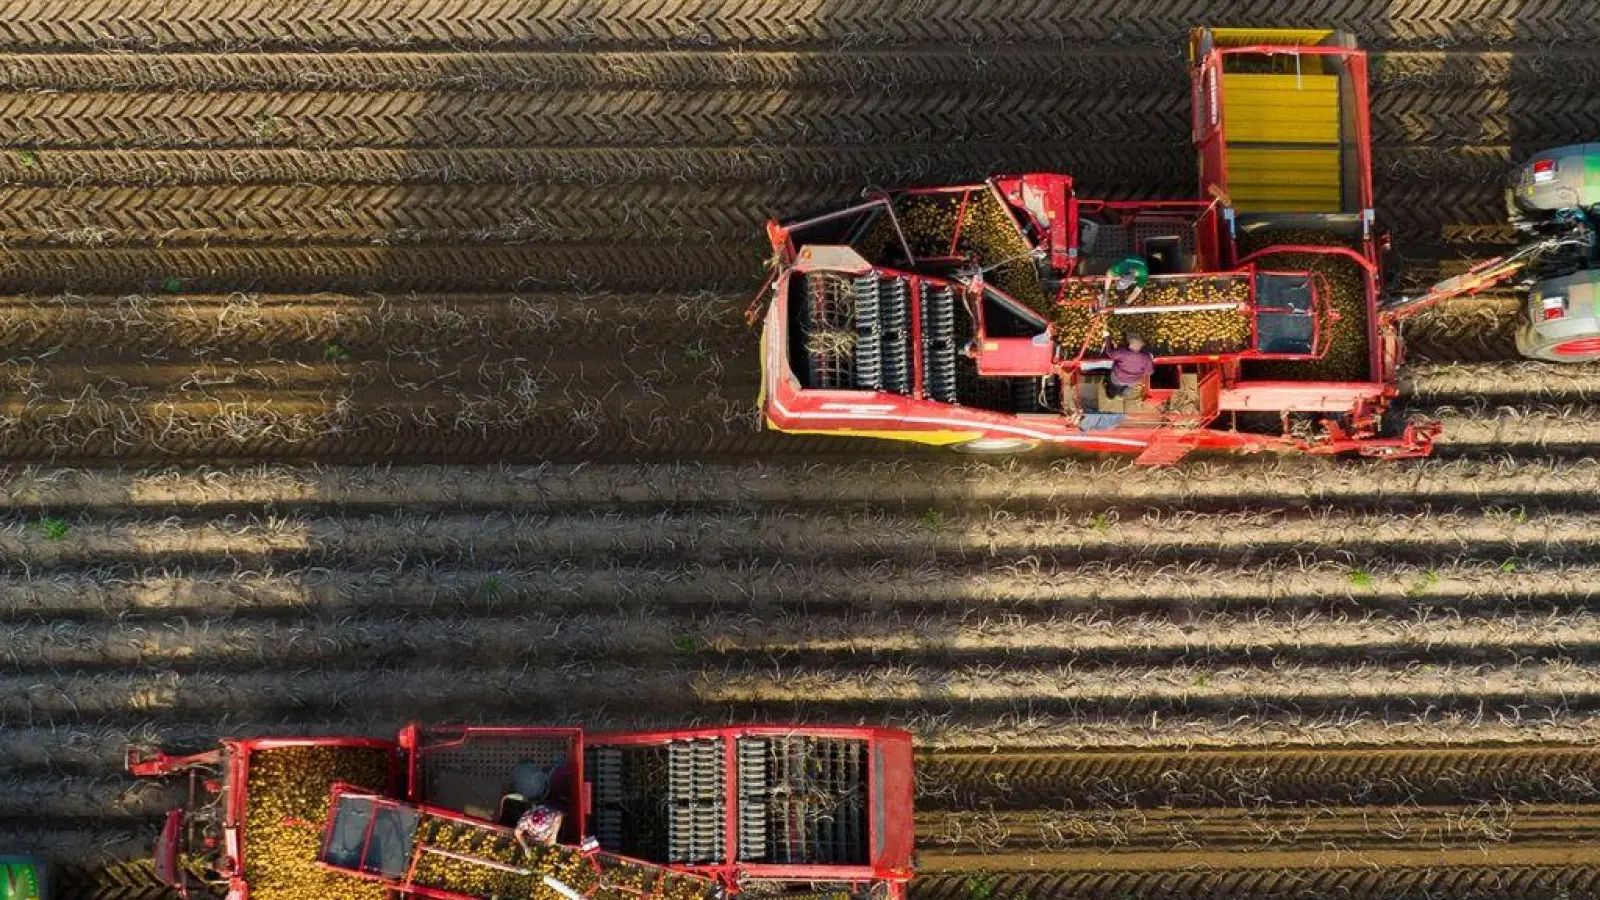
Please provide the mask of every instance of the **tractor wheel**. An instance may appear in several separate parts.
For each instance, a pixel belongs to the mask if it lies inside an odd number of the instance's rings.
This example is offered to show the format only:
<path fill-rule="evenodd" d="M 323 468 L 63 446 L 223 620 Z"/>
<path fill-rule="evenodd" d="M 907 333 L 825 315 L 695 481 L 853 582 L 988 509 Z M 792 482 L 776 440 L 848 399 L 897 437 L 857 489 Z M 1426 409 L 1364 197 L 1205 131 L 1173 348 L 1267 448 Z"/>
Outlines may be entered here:
<path fill-rule="evenodd" d="M 1024 453 L 1037 447 L 1038 441 L 1021 438 L 979 438 L 952 446 L 956 452 L 975 455 L 1008 455 Z"/>

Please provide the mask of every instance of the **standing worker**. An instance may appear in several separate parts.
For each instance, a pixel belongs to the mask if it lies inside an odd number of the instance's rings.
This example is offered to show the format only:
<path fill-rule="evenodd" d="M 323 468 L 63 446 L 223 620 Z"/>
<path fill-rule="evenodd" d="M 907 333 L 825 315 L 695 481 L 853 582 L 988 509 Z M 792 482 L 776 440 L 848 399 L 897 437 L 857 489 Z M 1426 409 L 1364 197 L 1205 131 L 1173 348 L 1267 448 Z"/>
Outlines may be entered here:
<path fill-rule="evenodd" d="M 1107 381 L 1106 390 L 1107 397 L 1120 398 L 1130 388 L 1141 383 L 1152 374 L 1154 367 L 1153 355 L 1145 351 L 1142 336 L 1129 331 L 1126 335 L 1126 347 L 1113 349 L 1106 355 L 1113 364 Z"/>
<path fill-rule="evenodd" d="M 1111 294 L 1114 287 L 1118 293 L 1128 293 L 1120 305 L 1132 305 L 1137 299 L 1148 280 L 1149 274 L 1148 264 L 1142 258 L 1134 256 L 1122 259 L 1110 266 L 1106 273 L 1102 297 L 1106 306 L 1111 305 Z"/>

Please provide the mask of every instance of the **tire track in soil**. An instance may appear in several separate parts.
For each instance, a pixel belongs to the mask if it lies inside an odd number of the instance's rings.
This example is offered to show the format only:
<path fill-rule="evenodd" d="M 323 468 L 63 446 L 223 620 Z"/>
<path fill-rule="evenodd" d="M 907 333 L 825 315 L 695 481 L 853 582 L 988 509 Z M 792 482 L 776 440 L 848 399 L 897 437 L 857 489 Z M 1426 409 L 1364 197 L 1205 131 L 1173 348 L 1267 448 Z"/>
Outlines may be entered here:
<path fill-rule="evenodd" d="M 748 88 L 791 89 L 835 86 L 902 89 L 960 85 L 977 79 L 994 86 L 1034 87 L 1043 77 L 1064 94 L 1109 84 L 1120 91 L 1157 86 L 1180 94 L 1189 87 L 1185 67 L 1170 65 L 1172 55 L 1164 46 L 1009 47 L 1002 52 L 983 45 L 954 47 L 941 43 L 888 49 L 856 48 L 847 53 L 799 50 L 657 50 L 649 52 L 475 52 L 177 53 L 154 55 L 92 53 L 0 54 L 0 89 L 19 91 L 191 92 L 324 90 L 333 91 L 439 90 L 444 91 L 547 90 L 586 88 Z M 1560 77 L 1562 89 L 1576 91 L 1600 85 L 1600 65 L 1589 51 L 1558 48 L 1535 53 L 1461 50 L 1372 52 L 1369 59 L 1372 94 L 1401 89 L 1456 91 L 1511 88 L 1548 88 L 1551 76 Z"/>
<path fill-rule="evenodd" d="M 0 188 L 0 235 L 10 246 L 162 244 L 380 243 L 393 244 L 542 241 L 580 243 L 604 238 L 630 242 L 651 241 L 673 233 L 698 240 L 747 244 L 770 216 L 848 204 L 860 189 L 736 184 L 710 195 L 702 185 L 623 184 L 604 187 L 546 186 L 536 194 L 519 185 L 293 185 L 184 187 L 90 187 Z M 1486 213 L 1504 202 L 1496 188 L 1442 190 L 1415 186 L 1386 195 L 1385 208 L 1398 214 L 1385 216 L 1401 239 L 1441 246 L 1513 243 L 1513 229 Z M 1141 196 L 1174 196 L 1187 191 L 1162 191 L 1146 186 L 1131 193 Z"/>
<path fill-rule="evenodd" d="M 170 188 L 0 188 L 0 238 L 8 246 L 91 244 L 95 246 L 321 243 L 457 244 L 531 241 L 576 243 L 607 240 L 636 244 L 675 234 L 703 243 L 748 244 L 764 220 L 763 210 L 788 210 L 849 202 L 856 191 L 840 187 L 830 196 L 818 191 L 760 185 L 732 186 L 711 196 L 699 185 L 657 185 L 547 188 L 535 194 L 520 186 L 417 185 L 413 186 L 251 186 Z"/>
<path fill-rule="evenodd" d="M 1551 896 L 1580 895 L 1600 890 L 1600 867 L 1544 865 L 1383 866 L 1345 866 L 1333 862 L 1307 869 L 1258 868 L 1227 868 L 1228 856 L 1215 860 L 1219 865 L 1193 870 L 1155 868 L 1101 872 L 1063 871 L 1029 871 L 1031 858 L 1001 857 L 993 874 L 977 876 L 960 870 L 924 871 L 911 886 L 914 900 L 962 900 L 969 897 L 973 884 L 991 885 L 999 896 L 1082 898 L 1086 900 L 1126 900 L 1130 898 L 1168 898 L 1183 900 L 1220 897 L 1275 898 L 1337 896 L 1357 898 L 1447 898 L 1451 900 L 1542 900 Z"/>
<path fill-rule="evenodd" d="M 170 282 L 189 292 L 273 291 L 278 292 L 491 291 L 539 289 L 683 290 L 742 291 L 760 283 L 762 258 L 754 236 L 747 244 L 733 247 L 660 242 L 621 245 L 610 243 L 550 245 L 465 245 L 404 248 L 316 245 L 303 247 L 207 248 L 46 248 L 0 249 L 0 293 L 63 292 L 84 293 L 157 292 Z"/>
<path fill-rule="evenodd" d="M 683 46 L 756 48 L 814 46 L 845 48 L 915 44 L 1028 44 L 1048 35 L 1058 41 L 1120 45 L 1177 42 L 1194 23 L 1242 15 L 1237 5 L 1213 0 L 1102 0 L 1068 9 L 1047 5 L 1017 9 L 969 0 L 946 0 L 870 8 L 838 7 L 815 0 L 797 4 L 761 2 L 709 9 L 695 2 L 619 2 L 603 14 L 574 0 L 483 5 L 462 0 L 357 0 L 306 13 L 259 8 L 233 0 L 193 0 L 177 5 L 159 0 L 84 6 L 65 0 L 28 0 L 15 17 L 0 24 L 0 42 L 20 51 L 117 50 L 338 50 L 400 46 L 433 50 L 526 48 L 587 49 Z M 1303 27 L 1309 20 L 1361 33 L 1374 49 L 1408 46 L 1584 47 L 1600 35 L 1578 0 L 1527 0 L 1484 7 L 1442 7 L 1429 0 L 1404 0 L 1377 5 L 1356 0 L 1332 3 L 1295 0 L 1259 5 L 1250 21 L 1258 27 Z"/>
<path fill-rule="evenodd" d="M 929 811 L 1075 809 L 1101 807 L 1113 799 L 1126 806 L 1178 808 L 1213 805 L 1245 808 L 1296 803 L 1357 806 L 1382 804 L 1461 805 L 1523 798 L 1535 802 L 1559 802 L 1563 791 L 1572 799 L 1593 802 L 1600 779 L 1600 752 L 1592 746 L 1530 746 L 1504 747 L 1320 748 L 1124 752 L 1022 749 L 938 750 L 917 757 L 918 778 L 926 793 L 918 807 Z"/>
<path fill-rule="evenodd" d="M 1381 865 L 1401 860 L 1451 863 L 1578 862 L 1585 856 L 1573 846 L 1587 840 L 1600 823 L 1595 804 L 1519 804 L 1516 809 L 1374 804 L 1363 806 L 1252 808 L 1003 811 L 918 813 L 918 845 L 957 866 L 965 855 L 981 866 L 992 865 L 984 851 L 1015 856 L 1034 853 L 1037 864 L 1099 869 L 1097 857 L 1111 856 L 1114 866 L 1138 865 L 1158 854 L 1171 853 L 1199 865 L 1221 853 L 1258 854 L 1276 865 L 1313 865 L 1334 847 L 1342 855 Z M 960 844 L 980 844 L 977 849 L 958 849 Z"/>

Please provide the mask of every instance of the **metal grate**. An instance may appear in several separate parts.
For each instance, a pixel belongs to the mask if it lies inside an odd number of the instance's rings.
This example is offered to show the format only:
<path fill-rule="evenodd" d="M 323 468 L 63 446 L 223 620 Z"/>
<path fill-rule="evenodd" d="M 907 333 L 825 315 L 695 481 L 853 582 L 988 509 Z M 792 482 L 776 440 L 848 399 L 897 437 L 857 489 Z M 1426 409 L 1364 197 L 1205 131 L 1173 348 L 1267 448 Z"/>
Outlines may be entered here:
<path fill-rule="evenodd" d="M 880 317 L 880 306 L 877 277 L 868 275 L 854 280 L 852 286 L 856 331 L 854 387 L 863 390 L 882 390 L 883 380 L 881 359 L 882 339 Z"/>
<path fill-rule="evenodd" d="M 533 739 L 485 736 L 431 746 L 425 744 L 418 754 L 425 799 L 430 803 L 484 818 L 493 818 L 497 813 L 501 797 L 511 789 L 511 772 L 519 763 L 528 762 L 551 772 L 565 760 L 571 748 L 570 740 L 562 738 Z"/>
<path fill-rule="evenodd" d="M 813 388 L 826 389 L 848 388 L 856 384 L 857 300 L 853 281 L 826 273 L 816 273 L 806 277 L 806 312 L 803 322 L 802 333 L 807 361 L 808 385 Z"/>
<path fill-rule="evenodd" d="M 778 737 L 740 739 L 740 821 L 764 813 L 764 843 L 741 839 L 741 861 L 781 864 L 861 865 L 867 862 L 867 750 L 865 741 Z"/>
<path fill-rule="evenodd" d="M 1095 219 L 1085 219 L 1093 224 L 1083 229 L 1086 236 L 1092 234 L 1092 245 L 1084 248 L 1084 256 L 1108 259 L 1116 259 L 1136 255 L 1135 250 L 1153 238 L 1177 237 L 1181 241 L 1182 251 L 1187 258 L 1194 255 L 1194 230 L 1191 224 L 1184 222 L 1135 220 L 1131 223 L 1112 222 Z"/>
<path fill-rule="evenodd" d="M 623 826 L 622 753 L 617 747 L 589 747 L 585 750 L 585 770 L 592 786 L 593 813 L 590 820 L 593 833 L 603 848 L 618 848 L 623 841 Z"/>
<path fill-rule="evenodd" d="M 957 396 L 955 318 L 955 300 L 953 292 L 949 287 L 940 285 L 927 285 L 922 294 L 922 334 L 925 394 L 938 402 L 953 403 Z"/>
<path fill-rule="evenodd" d="M 669 790 L 668 797 L 667 861 L 674 863 L 719 863 L 724 861 L 726 807 L 725 776 L 725 741 L 720 738 L 670 741 L 667 750 Z"/>
<path fill-rule="evenodd" d="M 913 390 L 913 369 L 910 320 L 910 298 L 907 281 L 902 278 L 888 278 L 880 280 L 878 291 L 883 332 L 882 361 L 884 390 L 908 397 Z"/>
<path fill-rule="evenodd" d="M 590 746 L 586 748 L 586 774 L 592 786 L 592 820 L 594 835 L 604 850 L 654 861 L 664 859 L 668 849 L 669 768 L 667 747 L 663 746 Z"/>

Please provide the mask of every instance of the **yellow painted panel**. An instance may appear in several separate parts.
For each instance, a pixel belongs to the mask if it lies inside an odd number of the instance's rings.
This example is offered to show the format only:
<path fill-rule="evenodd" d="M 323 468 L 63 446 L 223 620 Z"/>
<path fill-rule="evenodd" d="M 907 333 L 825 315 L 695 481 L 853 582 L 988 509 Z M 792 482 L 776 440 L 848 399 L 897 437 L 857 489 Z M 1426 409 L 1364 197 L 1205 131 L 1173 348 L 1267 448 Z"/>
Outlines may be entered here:
<path fill-rule="evenodd" d="M 1224 76 L 1222 105 L 1227 142 L 1336 144 L 1340 138 L 1340 113 L 1337 75 L 1228 74 Z"/>
<path fill-rule="evenodd" d="M 769 420 L 767 424 L 770 429 L 789 434 L 805 435 L 810 434 L 897 440 L 939 446 L 961 443 L 983 437 L 983 432 L 944 431 L 928 432 L 852 429 L 789 429 L 779 428 Z"/>
<path fill-rule="evenodd" d="M 1230 186 L 1230 194 L 1235 210 L 1242 213 L 1283 212 L 1332 213 L 1341 211 L 1341 197 L 1337 188 L 1299 187 L 1290 185 L 1265 185 L 1242 188 Z"/>
<path fill-rule="evenodd" d="M 1229 146 L 1226 159 L 1230 187 L 1239 184 L 1284 183 L 1339 187 L 1341 181 L 1340 154 L 1337 149 L 1291 149 L 1267 147 Z"/>
<path fill-rule="evenodd" d="M 1333 34 L 1332 29 L 1238 28 L 1212 28 L 1211 32 L 1215 46 L 1226 47 L 1265 45 L 1315 46 Z"/>
<path fill-rule="evenodd" d="M 1230 147 L 1227 154 L 1228 190 L 1236 210 L 1243 212 L 1340 212 L 1342 201 L 1340 161 L 1338 149 L 1289 149 L 1278 147 Z"/>

